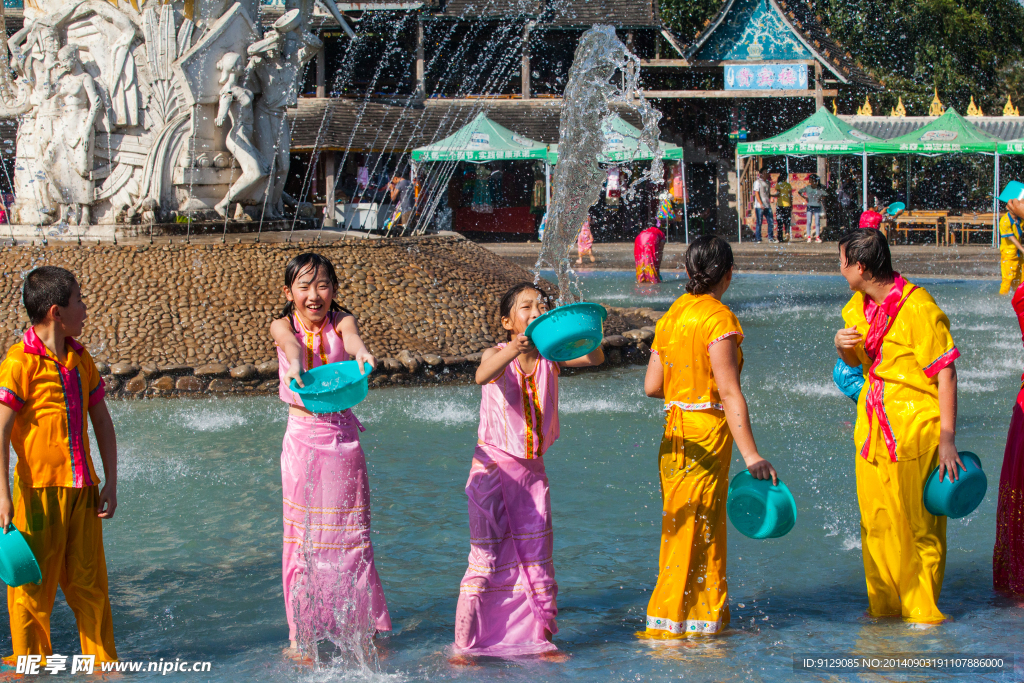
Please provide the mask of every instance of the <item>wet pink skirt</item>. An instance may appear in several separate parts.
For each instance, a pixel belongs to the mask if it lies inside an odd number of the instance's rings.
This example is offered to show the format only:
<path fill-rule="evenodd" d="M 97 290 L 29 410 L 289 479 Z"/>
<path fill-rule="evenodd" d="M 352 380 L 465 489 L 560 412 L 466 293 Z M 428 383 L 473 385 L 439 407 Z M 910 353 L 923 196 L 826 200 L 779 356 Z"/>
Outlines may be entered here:
<path fill-rule="evenodd" d="M 477 445 L 466 491 L 468 497 L 471 548 L 467 570 L 461 582 L 455 625 L 454 653 L 506 657 L 541 653 L 558 649 L 546 636 L 556 634 L 557 593 L 552 556 L 553 546 L 549 491 L 543 459 L 519 459 L 491 446 Z"/>
<path fill-rule="evenodd" d="M 283 584 L 290 639 L 307 644 L 326 639 L 348 638 L 362 634 L 391 630 L 391 624 L 382 586 L 375 565 L 371 537 L 370 497 L 365 457 L 359 442 L 359 433 L 363 428 L 352 414 L 346 413 L 313 417 L 289 416 L 281 459 L 284 515 Z"/>
<path fill-rule="evenodd" d="M 1000 479 L 996 524 L 996 537 L 993 561 L 993 581 L 995 589 L 1024 595 L 1024 388 L 1019 393 L 1013 408 Z"/>

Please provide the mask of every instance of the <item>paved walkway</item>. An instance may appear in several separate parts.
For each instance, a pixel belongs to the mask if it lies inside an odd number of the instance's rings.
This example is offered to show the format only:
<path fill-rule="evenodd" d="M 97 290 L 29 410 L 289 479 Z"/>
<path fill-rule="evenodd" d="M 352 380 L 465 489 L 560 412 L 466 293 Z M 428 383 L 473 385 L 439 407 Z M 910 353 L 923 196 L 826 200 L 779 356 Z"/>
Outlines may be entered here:
<path fill-rule="evenodd" d="M 999 278 L 999 257 L 997 249 L 980 246 L 938 247 L 926 245 L 902 246 L 892 246 L 894 266 L 905 275 L 922 277 Z M 781 244 L 732 243 L 738 271 L 763 271 L 783 273 L 839 274 L 837 246 L 835 242 L 815 243 L 798 242 Z M 593 249 L 598 262 L 594 264 L 585 263 L 583 269 L 631 270 L 635 268 L 632 243 L 596 243 Z M 531 267 L 536 263 L 541 244 L 534 242 L 521 243 L 483 243 L 484 247 L 524 267 Z M 666 245 L 663 263 L 663 269 L 684 269 L 685 243 L 670 243 Z"/>

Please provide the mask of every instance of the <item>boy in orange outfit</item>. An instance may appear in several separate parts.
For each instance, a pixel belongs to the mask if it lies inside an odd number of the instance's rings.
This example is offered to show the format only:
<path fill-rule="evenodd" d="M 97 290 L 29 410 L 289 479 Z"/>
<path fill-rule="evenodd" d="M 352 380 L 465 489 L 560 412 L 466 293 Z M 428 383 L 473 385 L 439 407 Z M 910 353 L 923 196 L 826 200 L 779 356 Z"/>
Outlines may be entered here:
<path fill-rule="evenodd" d="M 10 348 L 0 368 L 0 520 L 4 530 L 11 522 L 23 533 L 43 572 L 41 583 L 8 588 L 8 605 L 14 654 L 11 663 L 20 655 L 51 655 L 50 617 L 59 584 L 78 623 L 82 653 L 102 662 L 117 660 L 102 538 L 102 519 L 112 518 L 116 507 L 116 442 L 113 424 L 104 401 L 104 384 L 89 353 L 75 339 L 82 331 L 87 312 L 74 274 L 62 268 L 47 266 L 30 271 L 23 284 L 23 301 L 32 324 L 21 341 Z M 89 452 L 86 417 L 92 421 L 107 480 L 101 489 Z M 11 444 L 18 456 L 12 496 L 8 481 Z"/>
<path fill-rule="evenodd" d="M 931 515 L 923 504 L 923 488 L 928 475 L 938 466 L 941 476 L 957 479 L 962 465 L 955 444 L 956 418 L 956 373 L 954 361 L 960 355 L 950 334 L 948 318 L 926 291 L 912 284 L 893 271 L 887 240 L 878 230 L 858 229 L 847 232 L 839 241 L 841 271 L 854 294 L 842 311 L 846 327 L 835 334 L 837 353 L 848 365 L 866 367 L 866 383 L 859 397 L 855 430 L 857 491 L 861 517 L 861 541 L 871 617 L 901 616 L 911 623 L 938 623 L 946 619 L 936 606 L 942 584 L 946 552 L 946 518 Z"/>

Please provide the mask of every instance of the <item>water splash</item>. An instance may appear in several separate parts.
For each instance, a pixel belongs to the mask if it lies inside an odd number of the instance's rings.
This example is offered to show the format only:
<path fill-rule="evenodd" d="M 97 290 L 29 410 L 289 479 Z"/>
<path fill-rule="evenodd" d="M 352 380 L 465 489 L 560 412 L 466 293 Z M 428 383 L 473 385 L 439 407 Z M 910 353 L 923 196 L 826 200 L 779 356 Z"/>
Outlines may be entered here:
<path fill-rule="evenodd" d="M 579 283 L 570 266 L 569 251 L 592 206 L 598 202 L 604 175 L 597 158 L 607 145 L 604 129 L 616 114 L 613 108 L 632 110 L 639 115 L 643 124 L 640 143 L 651 150 L 658 150 L 660 112 L 648 103 L 639 87 L 640 61 L 617 37 L 613 26 L 596 25 L 584 33 L 576 50 L 563 97 L 559 135 L 559 162 L 553 175 L 553 191 L 542 248 L 535 270 L 548 266 L 554 268 L 558 280 L 560 305 L 580 300 Z M 631 200 L 639 183 L 647 179 L 656 184 L 663 184 L 663 164 L 656 153 L 649 169 L 637 177 L 624 193 L 624 198 Z"/>

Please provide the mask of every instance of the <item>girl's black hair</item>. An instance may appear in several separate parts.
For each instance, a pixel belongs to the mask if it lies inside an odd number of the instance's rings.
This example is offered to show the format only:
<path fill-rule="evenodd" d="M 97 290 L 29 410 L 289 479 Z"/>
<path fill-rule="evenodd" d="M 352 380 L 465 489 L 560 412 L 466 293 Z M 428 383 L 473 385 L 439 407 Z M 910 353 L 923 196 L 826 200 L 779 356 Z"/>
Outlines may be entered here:
<path fill-rule="evenodd" d="M 322 270 L 326 275 L 337 293 L 339 282 L 335 268 L 329 259 L 317 253 L 307 252 L 293 257 L 286 266 L 284 281 L 285 287 L 289 289 L 300 274 L 310 269 L 314 275 Z M 295 310 L 294 302 L 289 301 L 281 311 L 279 318 L 288 318 L 294 330 L 295 324 L 291 317 Z M 341 312 L 352 315 L 351 311 L 339 305 L 336 301 L 331 300 L 330 312 Z"/>
<path fill-rule="evenodd" d="M 734 262 L 732 250 L 728 242 L 719 236 L 706 236 L 697 237 L 687 249 L 685 256 L 686 268 L 689 278 L 685 288 L 688 293 L 696 295 L 706 294 L 720 282 L 732 266 Z"/>
<path fill-rule="evenodd" d="M 887 282 L 892 281 L 895 277 L 896 273 L 893 268 L 889 246 L 886 238 L 879 230 L 864 228 L 856 228 L 848 231 L 841 236 L 838 246 L 841 255 L 845 252 L 846 264 L 860 263 L 871 278 Z"/>
<path fill-rule="evenodd" d="M 512 286 L 502 297 L 499 306 L 499 324 L 501 318 L 511 318 L 512 314 L 512 310 L 520 293 L 531 289 L 537 291 L 546 299 L 547 295 L 536 285 L 530 282 L 522 281 Z M 507 341 L 511 341 L 512 337 L 512 330 L 506 330 L 507 337 Z"/>

